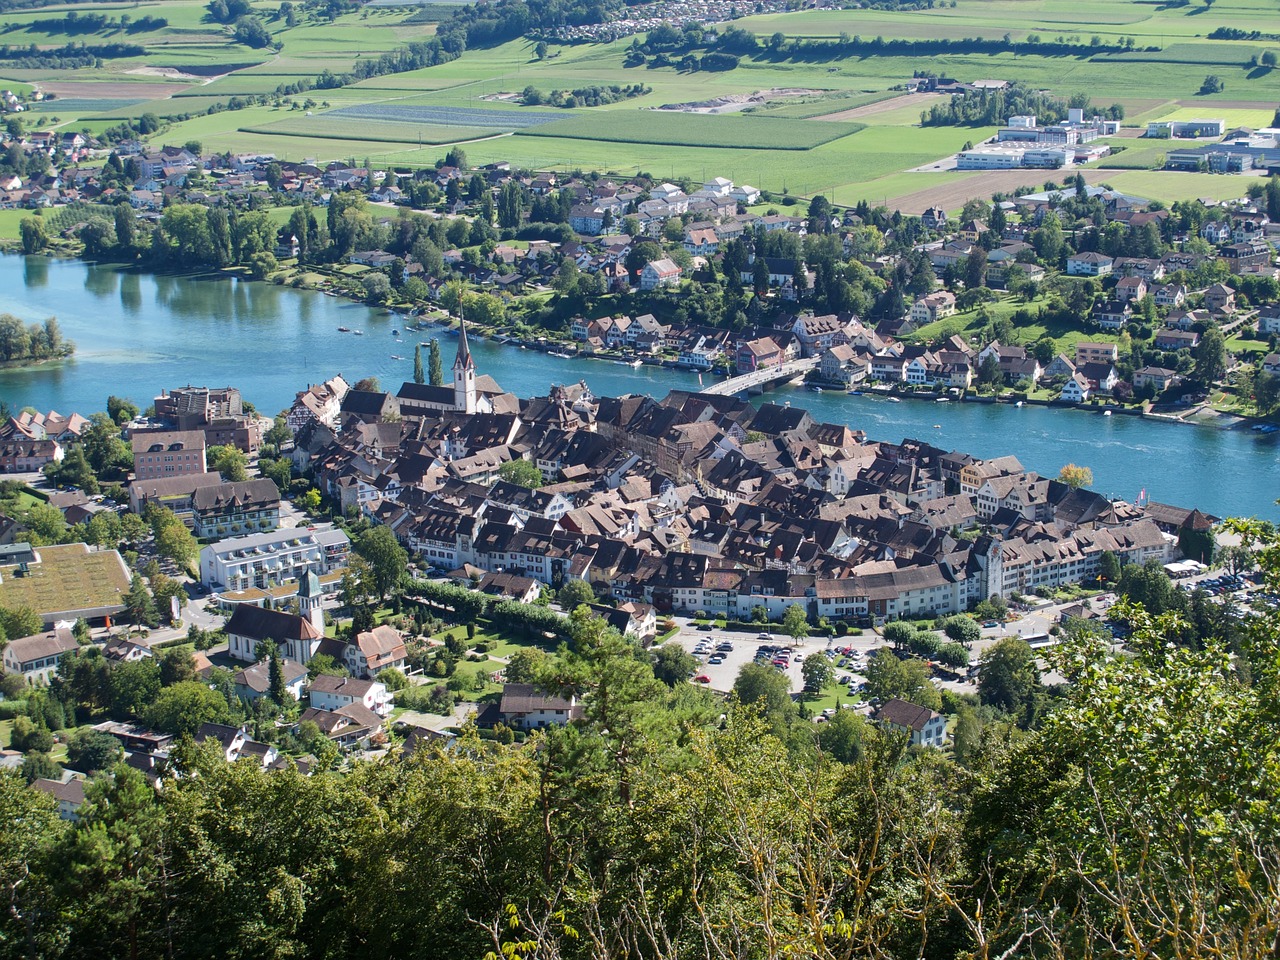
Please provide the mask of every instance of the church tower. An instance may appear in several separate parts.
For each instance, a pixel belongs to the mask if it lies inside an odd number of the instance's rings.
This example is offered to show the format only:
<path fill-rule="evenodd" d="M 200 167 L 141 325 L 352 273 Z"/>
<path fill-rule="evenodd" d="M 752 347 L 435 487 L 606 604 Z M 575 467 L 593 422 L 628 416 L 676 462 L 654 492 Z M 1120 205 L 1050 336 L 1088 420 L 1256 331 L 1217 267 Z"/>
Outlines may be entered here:
<path fill-rule="evenodd" d="M 299 615 L 313 626 L 319 638 L 323 638 L 325 634 L 325 624 L 322 608 L 323 592 L 318 577 L 314 572 L 309 571 L 299 578 L 298 599 Z M 305 664 L 311 657 L 298 656 L 294 658 Z M 301 654 L 305 651 L 294 651 Z"/>
<path fill-rule="evenodd" d="M 454 407 L 456 411 L 472 414 L 477 412 L 476 370 L 474 360 L 470 354 L 464 317 L 460 317 L 460 322 L 458 351 L 453 365 L 454 383 Z"/>

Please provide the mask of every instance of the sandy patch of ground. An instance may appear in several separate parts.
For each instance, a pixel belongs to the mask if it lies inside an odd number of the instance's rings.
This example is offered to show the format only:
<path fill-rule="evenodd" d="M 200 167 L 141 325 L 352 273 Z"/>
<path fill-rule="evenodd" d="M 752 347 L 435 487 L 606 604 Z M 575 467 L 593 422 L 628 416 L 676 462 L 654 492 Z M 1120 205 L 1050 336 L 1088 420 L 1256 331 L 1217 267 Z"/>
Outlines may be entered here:
<path fill-rule="evenodd" d="M 907 214 L 919 215 L 935 205 L 949 211 L 962 207 L 967 200 L 974 197 L 989 198 L 995 192 L 1010 192 L 1019 187 L 1032 186 L 1038 190 L 1045 181 L 1061 179 L 1062 171 L 1029 169 L 1013 171 L 974 171 L 969 175 L 950 183 L 938 185 L 891 199 L 891 206 Z M 1094 184 L 1114 176 L 1117 171 L 1078 168 L 1069 172 L 1073 177 L 1075 172 L 1083 173 L 1087 183 Z"/>
<path fill-rule="evenodd" d="M 810 120 L 832 122 L 856 121 L 908 107 L 921 106 L 935 102 L 939 95 L 932 93 L 911 93 L 838 112 L 809 118 Z"/>
<path fill-rule="evenodd" d="M 666 111 L 708 114 L 717 114 L 737 112 L 750 107 L 759 106 L 770 101 L 794 97 L 819 95 L 828 91 L 802 88 L 774 88 L 747 94 L 728 94 L 701 101 L 663 105 L 655 109 Z"/>
<path fill-rule="evenodd" d="M 126 74 L 159 77 L 175 80 L 183 80 L 205 82 L 206 78 L 200 77 L 180 71 L 176 68 L 168 67 L 141 66 L 125 71 Z"/>

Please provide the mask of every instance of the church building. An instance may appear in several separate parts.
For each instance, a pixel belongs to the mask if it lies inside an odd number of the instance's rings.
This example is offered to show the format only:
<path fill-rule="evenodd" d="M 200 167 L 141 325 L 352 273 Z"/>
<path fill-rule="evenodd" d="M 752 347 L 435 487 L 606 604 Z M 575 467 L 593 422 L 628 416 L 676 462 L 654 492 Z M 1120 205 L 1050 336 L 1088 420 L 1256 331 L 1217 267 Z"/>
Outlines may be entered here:
<path fill-rule="evenodd" d="M 403 384 L 396 396 L 402 416 L 419 415 L 430 412 L 457 412 L 471 414 L 495 412 L 494 400 L 506 393 L 490 376 L 478 374 L 469 346 L 466 324 L 464 317 L 460 322 L 458 347 L 453 366 L 453 384 L 436 386 L 408 381 Z"/>

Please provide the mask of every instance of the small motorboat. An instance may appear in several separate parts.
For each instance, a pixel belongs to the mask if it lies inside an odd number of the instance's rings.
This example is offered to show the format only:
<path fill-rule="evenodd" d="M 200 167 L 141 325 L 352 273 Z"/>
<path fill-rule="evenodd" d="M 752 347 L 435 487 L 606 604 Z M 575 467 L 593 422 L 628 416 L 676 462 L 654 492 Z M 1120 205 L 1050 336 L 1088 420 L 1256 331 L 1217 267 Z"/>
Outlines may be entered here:
<path fill-rule="evenodd" d="M 1111 417 L 1112 415 L 1112 411 L 1110 410 L 1106 410 L 1102 413 L 1104 417 Z"/>
<path fill-rule="evenodd" d="M 363 335 L 363 331 L 361 330 L 353 330 L 352 333 L 357 336 L 361 336 Z"/>
<path fill-rule="evenodd" d="M 944 397 L 939 397 L 934 400 L 938 403 L 943 403 L 950 402 L 950 398 Z"/>
<path fill-rule="evenodd" d="M 391 331 L 391 335 L 396 336 L 400 335 L 399 334 L 399 330 L 398 329 L 394 329 Z"/>
<path fill-rule="evenodd" d="M 1015 407 L 1020 408 L 1023 406 L 1023 401 L 1020 400 L 1015 403 Z"/>
<path fill-rule="evenodd" d="M 823 392 L 821 387 L 815 386 L 810 387 L 811 392 L 820 394 Z"/>
<path fill-rule="evenodd" d="M 630 365 L 634 368 L 639 369 L 643 364 L 643 359 L 637 359 L 632 361 Z"/>
<path fill-rule="evenodd" d="M 852 396 L 859 396 L 863 395 L 861 390 L 853 389 L 847 391 L 847 395 Z"/>
<path fill-rule="evenodd" d="M 391 355 L 391 359 L 399 361 L 406 359 L 402 356 L 398 355 Z"/>
<path fill-rule="evenodd" d="M 894 397 L 888 397 L 888 401 L 892 403 L 899 403 L 901 402 L 900 398 Z"/>
<path fill-rule="evenodd" d="M 350 332 L 349 328 L 342 326 L 337 327 L 338 332 L 345 333 Z"/>

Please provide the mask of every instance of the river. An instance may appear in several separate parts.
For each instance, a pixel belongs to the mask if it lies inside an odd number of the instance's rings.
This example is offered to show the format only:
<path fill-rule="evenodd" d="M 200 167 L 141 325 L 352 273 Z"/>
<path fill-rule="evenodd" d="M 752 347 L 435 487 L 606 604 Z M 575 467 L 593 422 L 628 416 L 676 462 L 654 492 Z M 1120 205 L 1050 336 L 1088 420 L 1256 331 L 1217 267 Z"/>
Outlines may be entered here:
<path fill-rule="evenodd" d="M 73 260 L 0 256 L 0 309 L 29 321 L 55 316 L 79 350 L 71 361 L 0 372 L 0 394 L 11 406 L 87 414 L 104 408 L 108 394 L 125 395 L 144 408 L 161 389 L 183 385 L 236 386 L 260 410 L 271 414 L 287 407 L 302 386 L 341 373 L 350 380 L 375 375 L 392 392 L 412 376 L 413 343 L 430 335 L 403 331 L 401 317 L 315 292 L 239 280 L 159 276 Z M 819 420 L 847 423 L 875 440 L 899 441 L 906 436 L 983 457 L 1015 454 L 1025 466 L 1052 477 L 1067 461 L 1091 467 L 1098 492 L 1133 500 L 1144 487 L 1152 499 L 1199 508 L 1220 515 L 1254 515 L 1280 521 L 1280 435 L 1173 424 L 1045 407 L 906 401 L 894 404 L 878 398 L 784 388 L 764 397 L 809 408 Z M 585 379 L 597 394 L 647 393 L 659 398 L 672 388 L 698 389 L 695 374 L 647 366 L 637 370 L 606 362 L 564 359 L 479 341 L 472 346 L 479 369 L 519 396 L 545 395 L 550 384 Z M 441 336 L 447 377 L 455 338 Z M 339 325 L 364 332 L 362 336 L 337 332 Z"/>

